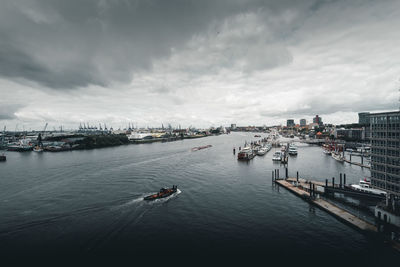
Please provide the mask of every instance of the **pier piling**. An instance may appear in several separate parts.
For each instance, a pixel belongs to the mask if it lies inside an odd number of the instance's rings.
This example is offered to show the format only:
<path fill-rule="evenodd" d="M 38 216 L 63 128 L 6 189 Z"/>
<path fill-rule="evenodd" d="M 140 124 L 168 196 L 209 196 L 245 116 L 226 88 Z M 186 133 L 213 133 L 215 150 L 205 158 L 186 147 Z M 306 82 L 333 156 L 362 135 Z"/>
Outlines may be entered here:
<path fill-rule="evenodd" d="M 332 186 L 334 189 L 335 185 L 335 177 L 332 177 Z"/>
<path fill-rule="evenodd" d="M 296 175 L 296 180 L 298 183 L 299 179 L 299 172 L 297 170 Z"/>
<path fill-rule="evenodd" d="M 340 173 L 340 179 L 339 184 L 339 188 L 342 188 L 342 173 Z"/>
<path fill-rule="evenodd" d="M 285 175 L 286 179 L 289 178 L 288 175 L 288 169 L 286 166 L 285 171 Z"/>
<path fill-rule="evenodd" d="M 344 182 L 344 187 L 346 184 L 346 174 L 343 174 Z"/>

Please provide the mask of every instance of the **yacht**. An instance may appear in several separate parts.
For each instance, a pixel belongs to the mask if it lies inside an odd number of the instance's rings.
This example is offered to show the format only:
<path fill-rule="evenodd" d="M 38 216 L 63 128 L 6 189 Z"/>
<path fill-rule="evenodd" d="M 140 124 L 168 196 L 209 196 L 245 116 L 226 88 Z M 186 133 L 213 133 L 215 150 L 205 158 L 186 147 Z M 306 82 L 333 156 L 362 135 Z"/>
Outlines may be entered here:
<path fill-rule="evenodd" d="M 133 132 L 128 136 L 128 140 L 131 141 L 147 139 L 149 139 L 153 138 L 152 134 L 150 133 L 143 133 L 137 132 Z"/>

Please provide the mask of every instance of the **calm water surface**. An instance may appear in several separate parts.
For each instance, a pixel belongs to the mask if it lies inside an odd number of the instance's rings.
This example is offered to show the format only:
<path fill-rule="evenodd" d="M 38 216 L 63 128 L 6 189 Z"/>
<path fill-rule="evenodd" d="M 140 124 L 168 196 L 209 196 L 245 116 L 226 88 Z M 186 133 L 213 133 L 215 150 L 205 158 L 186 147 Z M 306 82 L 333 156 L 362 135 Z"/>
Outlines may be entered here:
<path fill-rule="evenodd" d="M 0 253 L 11 255 L 58 253 L 72 255 L 118 255 L 126 257 L 148 257 L 150 263 L 157 256 L 173 255 L 182 259 L 195 257 L 207 260 L 217 257 L 223 260 L 236 259 L 246 262 L 252 260 L 283 263 L 310 260 L 372 266 L 382 261 L 387 263 L 400 260 L 396 253 L 379 242 L 343 224 L 324 212 L 310 205 L 282 188 L 278 188 L 271 183 L 271 170 L 281 168 L 280 174 L 285 170 L 271 160 L 274 149 L 263 157 L 257 157 L 248 163 L 237 161 L 232 152 L 233 147 L 243 146 L 244 141 L 254 140 L 251 133 L 233 133 L 227 135 L 165 143 L 131 145 L 102 149 L 56 153 L 7 153 L 7 162 L 0 164 Z M 338 177 L 340 172 L 346 173 L 348 182 L 356 183 L 360 178 L 370 175 L 369 170 L 347 164 L 341 164 L 323 154 L 318 146 L 299 145 L 298 157 L 291 157 L 289 163 L 289 174 L 294 177 L 297 170 L 302 177 L 323 181 L 333 176 Z M 177 184 L 180 190 L 175 196 L 153 202 L 143 202 L 142 197 L 157 190 L 161 187 Z M 191 147 L 210 144 L 212 148 L 191 152 Z"/>

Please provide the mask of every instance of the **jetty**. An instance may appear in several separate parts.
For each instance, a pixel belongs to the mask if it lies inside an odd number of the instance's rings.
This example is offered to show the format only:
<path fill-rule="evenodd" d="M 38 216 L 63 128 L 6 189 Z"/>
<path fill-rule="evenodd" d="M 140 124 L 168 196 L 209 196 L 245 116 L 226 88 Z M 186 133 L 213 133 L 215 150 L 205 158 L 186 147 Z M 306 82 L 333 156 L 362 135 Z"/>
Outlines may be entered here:
<path fill-rule="evenodd" d="M 346 159 L 344 159 L 345 162 L 350 164 L 359 166 L 363 168 L 370 168 L 370 166 L 362 164 L 363 163 L 356 162 Z"/>
<path fill-rule="evenodd" d="M 274 171 L 273 174 L 273 181 L 280 186 L 285 188 L 294 194 L 302 198 L 308 202 L 327 212 L 339 220 L 361 231 L 372 233 L 377 233 L 378 231 L 377 227 L 374 225 L 361 219 L 347 211 L 335 205 L 328 201 L 318 197 L 318 196 L 322 191 L 321 187 L 324 187 L 326 184 L 322 182 L 313 181 L 309 181 L 302 179 L 294 178 L 282 179 L 274 178 Z"/>

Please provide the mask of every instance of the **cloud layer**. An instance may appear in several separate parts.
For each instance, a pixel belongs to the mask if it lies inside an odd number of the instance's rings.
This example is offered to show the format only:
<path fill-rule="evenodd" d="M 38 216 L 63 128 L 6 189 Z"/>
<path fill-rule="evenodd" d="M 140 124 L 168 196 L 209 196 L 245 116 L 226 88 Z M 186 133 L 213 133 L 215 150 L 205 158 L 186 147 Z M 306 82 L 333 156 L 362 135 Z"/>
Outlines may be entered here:
<path fill-rule="evenodd" d="M 34 128 L 46 123 L 76 127 L 80 122 L 105 123 L 120 127 L 133 122 L 142 126 L 156 126 L 164 123 L 204 126 L 235 123 L 256 125 L 283 123 L 286 118 L 309 118 L 318 113 L 333 123 L 354 122 L 357 112 L 395 109 L 397 104 L 400 70 L 400 37 L 397 33 L 400 26 L 400 1 L 316 1 L 116 1 L 2 1 L 0 7 L 0 124 L 23 124 Z"/>

